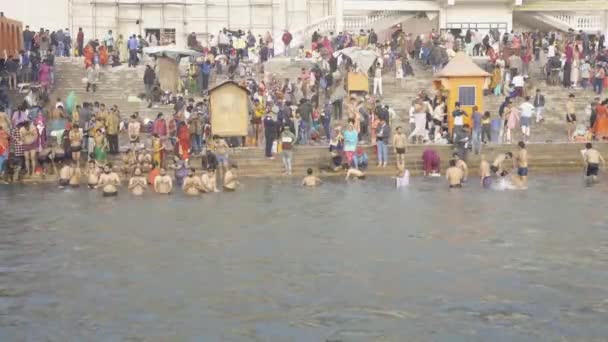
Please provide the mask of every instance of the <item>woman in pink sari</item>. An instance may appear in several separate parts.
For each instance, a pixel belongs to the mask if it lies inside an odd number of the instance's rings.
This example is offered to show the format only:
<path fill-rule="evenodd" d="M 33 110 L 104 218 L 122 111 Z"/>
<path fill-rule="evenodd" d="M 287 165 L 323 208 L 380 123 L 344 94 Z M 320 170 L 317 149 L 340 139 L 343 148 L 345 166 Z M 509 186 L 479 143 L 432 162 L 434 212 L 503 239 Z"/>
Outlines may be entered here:
<path fill-rule="evenodd" d="M 48 88 L 50 81 L 50 75 L 51 67 L 46 63 L 41 63 L 38 78 L 40 85 L 44 88 L 48 90 Z"/>
<path fill-rule="evenodd" d="M 37 150 L 40 151 L 44 148 L 46 144 L 47 136 L 46 124 L 44 116 L 42 110 L 39 110 L 38 113 L 37 117 L 33 120 L 34 125 L 38 132 L 37 145 Z"/>

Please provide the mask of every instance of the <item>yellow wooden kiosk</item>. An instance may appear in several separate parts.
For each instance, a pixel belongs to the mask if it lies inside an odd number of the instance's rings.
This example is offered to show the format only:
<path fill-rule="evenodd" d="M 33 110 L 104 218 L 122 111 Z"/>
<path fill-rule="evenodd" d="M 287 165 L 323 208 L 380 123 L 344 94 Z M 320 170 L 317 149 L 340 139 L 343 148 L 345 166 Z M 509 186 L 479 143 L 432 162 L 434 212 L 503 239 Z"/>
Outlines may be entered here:
<path fill-rule="evenodd" d="M 349 95 L 352 93 L 363 93 L 367 94 L 369 91 L 368 74 L 361 72 L 349 72 L 347 75 L 347 90 Z"/>
<path fill-rule="evenodd" d="M 447 95 L 448 126 L 451 133 L 453 126 L 453 121 L 452 112 L 454 111 L 456 102 L 460 102 L 461 108 L 469 115 L 463 119 L 465 124 L 471 125 L 472 107 L 477 106 L 480 112 L 483 112 L 483 102 L 484 88 L 487 78 L 491 77 L 491 74 L 485 71 L 475 64 L 472 59 L 460 51 L 442 70 L 435 75 L 434 86 L 439 90 Z"/>
<path fill-rule="evenodd" d="M 233 81 L 227 81 L 209 90 L 210 106 L 211 129 L 213 134 L 224 137 L 244 137 L 248 135 L 248 97 L 249 93 L 248 89 L 242 87 L 237 83 Z"/>

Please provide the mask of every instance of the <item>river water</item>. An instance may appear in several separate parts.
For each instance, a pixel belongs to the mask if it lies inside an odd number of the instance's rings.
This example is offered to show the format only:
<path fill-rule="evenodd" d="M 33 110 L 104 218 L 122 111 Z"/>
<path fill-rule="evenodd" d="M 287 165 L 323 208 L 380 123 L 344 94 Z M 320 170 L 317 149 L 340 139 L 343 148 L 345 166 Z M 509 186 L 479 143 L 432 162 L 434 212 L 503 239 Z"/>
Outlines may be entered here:
<path fill-rule="evenodd" d="M 347 184 L 336 179 L 315 190 L 300 189 L 293 180 L 247 180 L 240 192 L 210 195 L 195 199 L 178 194 L 167 197 L 150 195 L 139 199 L 123 193 L 117 198 L 102 198 L 99 193 L 83 189 L 62 191 L 50 186 L 0 187 L 0 341 L 477 341 L 608 341 L 608 183 L 585 189 L 579 175 L 532 178 L 529 191 L 481 191 L 476 183 L 456 192 L 447 190 L 443 179 L 425 180 L 416 177 L 409 188 L 397 191 L 385 178 Z"/>

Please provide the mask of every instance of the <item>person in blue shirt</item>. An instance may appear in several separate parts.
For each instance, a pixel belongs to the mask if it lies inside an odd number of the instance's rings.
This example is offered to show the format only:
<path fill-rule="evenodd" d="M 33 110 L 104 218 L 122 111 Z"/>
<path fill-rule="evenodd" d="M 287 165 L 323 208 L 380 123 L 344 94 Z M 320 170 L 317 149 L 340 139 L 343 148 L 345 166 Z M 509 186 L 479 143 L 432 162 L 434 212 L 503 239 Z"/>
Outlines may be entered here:
<path fill-rule="evenodd" d="M 210 61 L 209 62 L 208 60 L 204 62 L 199 64 L 199 68 L 198 87 L 203 92 L 207 90 L 208 89 L 209 79 L 211 71 L 211 66 L 212 68 Z"/>
<path fill-rule="evenodd" d="M 132 35 L 129 39 L 127 43 L 127 45 L 129 52 L 129 62 L 128 66 L 131 67 L 131 66 L 135 67 L 137 64 L 137 54 L 139 46 L 139 44 L 138 40 L 135 35 Z"/>

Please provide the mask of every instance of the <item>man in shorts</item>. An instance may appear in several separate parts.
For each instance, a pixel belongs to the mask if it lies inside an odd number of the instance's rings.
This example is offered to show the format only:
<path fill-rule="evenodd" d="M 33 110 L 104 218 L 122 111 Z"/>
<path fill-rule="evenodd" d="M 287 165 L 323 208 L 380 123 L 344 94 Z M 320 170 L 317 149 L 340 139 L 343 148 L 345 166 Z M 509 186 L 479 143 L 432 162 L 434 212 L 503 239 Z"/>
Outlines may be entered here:
<path fill-rule="evenodd" d="M 397 168 L 405 168 L 405 156 L 407 141 L 407 136 L 403 132 L 401 127 L 397 127 L 395 131 L 396 132 L 393 138 L 392 144 L 396 155 Z"/>
<path fill-rule="evenodd" d="M 597 178 L 599 173 L 600 163 L 601 162 L 603 167 L 606 168 L 606 163 L 604 159 L 598 151 L 592 148 L 592 143 L 587 143 L 583 152 L 583 157 L 585 165 L 586 173 L 586 177 L 591 180 L 592 183 L 596 183 L 598 182 Z"/>
<path fill-rule="evenodd" d="M 528 157 L 525 142 L 521 141 L 518 143 L 519 151 L 515 159 L 515 161 L 517 168 L 517 185 L 522 189 L 527 189 L 528 167 Z"/>

